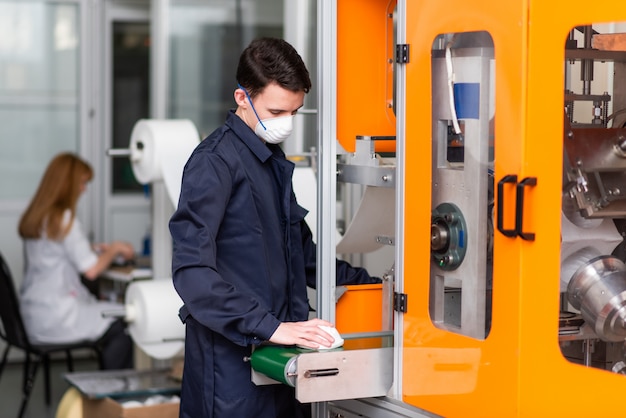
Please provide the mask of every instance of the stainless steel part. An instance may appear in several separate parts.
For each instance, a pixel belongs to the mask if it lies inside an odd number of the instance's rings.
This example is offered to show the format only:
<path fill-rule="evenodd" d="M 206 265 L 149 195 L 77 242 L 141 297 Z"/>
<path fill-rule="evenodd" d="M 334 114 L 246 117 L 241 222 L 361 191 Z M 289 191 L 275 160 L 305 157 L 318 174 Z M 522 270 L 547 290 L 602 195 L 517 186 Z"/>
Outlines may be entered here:
<path fill-rule="evenodd" d="M 431 263 L 431 293 L 430 300 L 431 318 L 438 327 L 481 339 L 485 338 L 488 314 L 487 283 L 491 269 L 488 251 L 489 233 L 489 173 L 491 161 L 490 152 L 490 124 L 492 117 L 490 106 L 493 102 L 494 80 L 494 49 L 478 47 L 452 49 L 455 86 L 475 88 L 478 102 L 477 107 L 472 109 L 472 114 L 458 115 L 462 131 L 463 155 L 450 157 L 450 143 L 449 126 L 454 117 L 451 111 L 446 61 L 444 51 L 432 51 L 433 100 L 432 131 L 432 197 L 431 208 L 434 213 L 441 204 L 454 204 L 468 228 L 464 233 L 464 259 L 455 261 L 454 269 L 447 268 L 452 264 L 445 262 L 440 266 L 440 260 L 433 256 Z M 446 232 L 440 223 L 433 232 Z M 441 242 L 442 236 L 435 237 L 435 249 Z M 453 298 L 449 297 L 451 290 L 458 291 Z"/>
<path fill-rule="evenodd" d="M 295 386 L 296 368 L 297 368 L 296 363 L 297 358 L 295 357 L 291 359 L 290 359 L 287 364 L 285 368 L 284 375 L 285 380 L 287 380 L 289 386 Z"/>
<path fill-rule="evenodd" d="M 394 399 L 385 397 L 383 398 L 372 398 L 348 400 L 336 401 L 330 403 L 328 417 L 333 418 L 436 418 L 440 416 L 412 406 Z"/>
<path fill-rule="evenodd" d="M 582 266 L 587 264 L 591 260 L 601 255 L 600 251 L 594 247 L 590 246 L 588 247 L 584 247 L 572 253 L 563 260 L 561 264 L 560 279 L 562 291 L 566 291 L 570 280 L 579 269 Z"/>
<path fill-rule="evenodd" d="M 612 370 L 613 372 L 619 374 L 626 375 L 626 363 L 625 365 L 624 361 L 618 361 L 617 364 L 616 362 L 612 368 Z"/>
<path fill-rule="evenodd" d="M 584 319 L 594 330 L 598 337 L 606 341 L 624 341 L 626 337 L 626 267 L 622 261 L 613 256 L 601 256 L 591 260 L 586 264 L 580 267 L 573 276 L 568 285 L 567 292 L 569 301 L 573 307 L 580 310 Z"/>
<path fill-rule="evenodd" d="M 337 177 L 338 181 L 343 182 L 382 187 L 395 187 L 395 161 L 392 159 L 388 160 L 379 158 L 375 151 L 375 139 L 368 136 L 358 136 L 355 145 L 355 152 L 348 157 L 347 164 L 337 163 Z"/>
<path fill-rule="evenodd" d="M 577 129 L 569 127 L 569 121 L 565 117 L 564 147 L 565 151 L 564 168 L 567 179 L 564 189 L 575 201 L 583 216 L 589 218 L 623 217 L 626 212 L 626 191 L 624 187 L 626 180 L 626 130 L 614 128 L 608 129 L 595 128 Z"/>
<path fill-rule="evenodd" d="M 337 164 L 338 170 L 338 181 L 359 184 L 382 187 L 395 187 L 395 166 L 361 166 L 345 164 Z"/>
<path fill-rule="evenodd" d="M 302 402 L 317 402 L 344 399 L 362 398 L 387 395 L 392 383 L 393 347 L 371 349 L 330 351 L 305 353 L 299 355 L 297 361 L 296 398 Z"/>

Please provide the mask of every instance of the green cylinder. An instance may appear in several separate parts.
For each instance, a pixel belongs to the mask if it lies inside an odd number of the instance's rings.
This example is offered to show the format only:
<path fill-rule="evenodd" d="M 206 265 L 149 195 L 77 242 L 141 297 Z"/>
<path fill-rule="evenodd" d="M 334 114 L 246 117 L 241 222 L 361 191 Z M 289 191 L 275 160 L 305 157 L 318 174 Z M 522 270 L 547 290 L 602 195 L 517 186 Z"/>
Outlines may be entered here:
<path fill-rule="evenodd" d="M 250 360 L 252 368 L 257 372 L 261 373 L 273 379 L 289 386 L 295 387 L 296 362 L 298 355 L 306 350 L 290 347 L 266 345 L 258 347 L 253 351 Z"/>

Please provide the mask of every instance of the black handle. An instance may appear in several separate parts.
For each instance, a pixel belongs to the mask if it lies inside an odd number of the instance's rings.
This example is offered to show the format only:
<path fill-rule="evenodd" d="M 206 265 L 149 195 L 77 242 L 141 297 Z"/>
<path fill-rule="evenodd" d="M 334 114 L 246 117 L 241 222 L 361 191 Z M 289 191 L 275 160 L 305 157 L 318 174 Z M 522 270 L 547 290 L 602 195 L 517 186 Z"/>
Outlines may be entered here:
<path fill-rule="evenodd" d="M 504 229 L 503 224 L 503 207 L 504 191 L 503 193 L 505 183 L 517 183 L 517 175 L 505 175 L 498 183 L 498 188 L 497 211 L 497 229 L 504 235 L 508 237 L 516 237 L 518 234 L 517 229 Z"/>
<path fill-rule="evenodd" d="M 537 183 L 537 177 L 527 177 L 517 184 L 516 189 L 516 229 L 519 236 L 523 239 L 529 241 L 535 241 L 535 233 L 529 232 L 523 232 L 523 221 L 524 199 L 524 190 L 525 186 L 535 186 Z"/>

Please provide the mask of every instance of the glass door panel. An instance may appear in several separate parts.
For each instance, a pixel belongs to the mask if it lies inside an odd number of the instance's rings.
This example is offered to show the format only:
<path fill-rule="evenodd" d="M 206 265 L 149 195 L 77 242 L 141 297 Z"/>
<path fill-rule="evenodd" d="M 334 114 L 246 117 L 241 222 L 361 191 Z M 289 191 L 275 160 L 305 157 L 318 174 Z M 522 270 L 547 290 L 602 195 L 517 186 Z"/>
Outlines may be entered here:
<path fill-rule="evenodd" d="M 59 151 L 79 151 L 79 51 L 79 8 L 77 4 L 65 4 L 41 2 L 5 1 L 0 3 L 0 149 L 0 199 L 29 199 L 34 192 L 41 176 L 50 159 Z"/>

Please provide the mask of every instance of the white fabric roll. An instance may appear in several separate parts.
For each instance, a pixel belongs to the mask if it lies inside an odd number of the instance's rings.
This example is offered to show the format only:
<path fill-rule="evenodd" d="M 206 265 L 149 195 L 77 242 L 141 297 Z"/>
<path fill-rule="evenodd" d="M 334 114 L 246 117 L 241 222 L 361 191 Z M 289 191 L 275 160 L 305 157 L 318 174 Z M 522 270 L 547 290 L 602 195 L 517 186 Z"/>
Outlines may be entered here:
<path fill-rule="evenodd" d="M 305 219 L 311 230 L 312 231 L 313 239 L 316 243 L 317 221 L 317 180 L 312 167 L 295 167 L 292 180 L 294 191 L 298 204 L 309 211 Z"/>
<path fill-rule="evenodd" d="M 199 135 L 194 124 L 189 120 L 156 120 L 142 119 L 136 123 L 131 134 L 130 146 L 131 160 L 133 172 L 139 183 L 146 184 L 158 181 L 164 181 L 168 195 L 174 206 L 177 207 L 180 192 L 183 169 L 189 157 L 199 142 Z"/>
<path fill-rule="evenodd" d="M 367 186 L 358 209 L 341 240 L 337 244 L 336 249 L 337 253 L 343 254 L 354 253 L 366 253 L 374 251 L 380 248 L 385 244 L 377 242 L 377 237 L 381 236 L 395 238 L 395 188 Z"/>
<path fill-rule="evenodd" d="M 126 320 L 129 324 L 129 331 L 132 339 L 146 354 L 157 359 L 165 359 L 173 357 L 181 351 L 184 345 L 185 328 L 178 316 L 178 312 L 183 303 L 176 291 L 170 279 L 135 281 L 130 284 L 126 293 Z"/>

